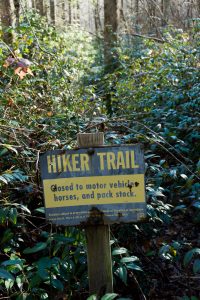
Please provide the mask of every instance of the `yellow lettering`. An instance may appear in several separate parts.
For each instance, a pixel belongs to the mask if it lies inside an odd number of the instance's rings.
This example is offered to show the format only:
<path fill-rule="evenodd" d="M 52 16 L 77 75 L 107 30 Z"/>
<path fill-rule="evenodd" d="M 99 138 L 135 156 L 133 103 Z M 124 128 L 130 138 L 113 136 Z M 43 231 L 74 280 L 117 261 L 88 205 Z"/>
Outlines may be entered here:
<path fill-rule="evenodd" d="M 97 153 L 97 156 L 101 157 L 100 158 L 100 169 L 103 170 L 104 170 L 104 155 L 105 157 L 106 153 L 101 152 L 103 153 Z"/>
<path fill-rule="evenodd" d="M 125 165 L 124 156 L 122 151 L 119 151 L 117 155 L 117 168 L 118 170 L 121 166 L 124 170 L 125 169 Z"/>
<path fill-rule="evenodd" d="M 64 155 L 66 154 L 62 155 L 63 167 L 63 171 L 65 171 L 66 173 L 67 170 L 72 171 L 72 168 L 70 164 L 70 160 L 68 159 L 70 159 L 70 155 Z"/>
<path fill-rule="evenodd" d="M 116 169 L 115 160 L 115 154 L 112 152 L 108 152 L 107 155 L 107 166 L 108 170 L 112 169 Z"/>
<path fill-rule="evenodd" d="M 126 168 L 130 168 L 130 152 L 128 151 L 124 152 L 126 153 Z"/>
<path fill-rule="evenodd" d="M 57 160 L 58 172 L 61 172 L 62 170 L 61 157 L 59 154 L 57 157 Z"/>
<path fill-rule="evenodd" d="M 89 171 L 89 156 L 86 154 L 80 154 L 80 159 L 81 171 Z"/>
<path fill-rule="evenodd" d="M 80 171 L 80 167 L 76 166 L 79 164 L 79 158 L 78 160 L 76 159 L 80 157 L 79 156 L 79 154 L 72 154 L 72 165 L 73 171 Z"/>
<path fill-rule="evenodd" d="M 139 165 L 135 164 L 135 155 L 134 151 L 131 151 L 131 167 L 134 168 L 139 168 Z"/>
<path fill-rule="evenodd" d="M 56 159 L 55 155 L 50 156 L 49 154 L 47 157 L 47 158 L 48 173 L 55 173 L 57 172 L 56 165 Z"/>

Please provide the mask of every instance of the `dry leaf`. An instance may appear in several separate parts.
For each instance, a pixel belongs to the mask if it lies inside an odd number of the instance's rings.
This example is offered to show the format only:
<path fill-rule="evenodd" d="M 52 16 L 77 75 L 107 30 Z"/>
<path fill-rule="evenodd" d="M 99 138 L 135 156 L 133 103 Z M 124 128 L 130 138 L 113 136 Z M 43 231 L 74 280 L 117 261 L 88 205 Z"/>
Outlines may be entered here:
<path fill-rule="evenodd" d="M 29 69 L 31 68 L 27 68 L 23 67 L 24 68 L 20 67 L 17 67 L 19 68 L 15 69 L 14 73 L 20 77 L 20 81 L 21 80 L 28 74 L 32 75 L 33 76 L 34 76 L 31 70 Z"/>
<path fill-rule="evenodd" d="M 14 105 L 14 101 L 11 97 L 8 101 L 8 106 L 12 107 Z"/>

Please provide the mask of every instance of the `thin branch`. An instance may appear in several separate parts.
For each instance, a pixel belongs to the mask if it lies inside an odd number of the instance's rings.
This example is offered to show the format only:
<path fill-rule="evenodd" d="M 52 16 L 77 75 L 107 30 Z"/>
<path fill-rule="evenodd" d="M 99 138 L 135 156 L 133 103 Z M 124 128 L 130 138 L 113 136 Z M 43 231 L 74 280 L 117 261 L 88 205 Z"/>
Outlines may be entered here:
<path fill-rule="evenodd" d="M 15 59 L 18 60 L 17 56 L 15 54 L 9 46 L 10 45 L 6 45 L 8 44 L 6 43 L 2 40 L 1 39 L 0 45 L 3 44 L 10 52 Z"/>
<path fill-rule="evenodd" d="M 141 38 L 153 40 L 160 43 L 170 43 L 170 42 L 164 39 L 156 38 L 158 37 L 149 36 L 138 34 L 134 32 L 130 32 L 130 35 L 137 37 L 140 37 Z"/>
<path fill-rule="evenodd" d="M 121 126 L 129 130 L 130 131 L 138 133 L 146 138 L 147 140 L 152 141 L 158 145 L 162 148 L 171 156 L 177 161 L 184 166 L 185 169 L 191 174 L 199 180 L 200 180 L 200 177 L 191 170 L 190 169 L 185 163 L 178 158 L 160 142 L 156 141 L 152 138 L 127 126 L 122 123 L 121 122 Z M 134 122 L 142 126 L 147 130 L 153 134 L 158 138 L 161 140 L 174 150 L 175 150 L 177 154 L 181 156 L 184 160 L 189 160 L 186 158 L 180 153 L 169 143 L 166 140 L 144 124 L 135 120 L 125 120 L 129 122 Z M 99 125 L 108 123 L 112 121 L 116 121 L 118 122 L 120 121 L 120 117 L 115 117 L 113 118 L 104 120 L 91 125 L 81 132 L 82 133 L 86 132 L 91 129 L 99 126 Z M 70 140 L 67 141 L 64 145 L 68 144 L 75 140 L 76 139 L 75 137 Z"/>
<path fill-rule="evenodd" d="M 179 159 L 169 150 L 163 145 L 160 142 L 156 141 L 153 139 L 147 136 L 146 135 L 139 132 L 126 126 L 122 124 L 120 125 L 122 126 L 130 131 L 138 133 L 146 138 L 147 140 L 152 141 L 158 145 L 166 151 L 171 156 L 177 161 L 184 166 L 185 169 L 191 174 L 199 180 L 200 180 L 200 177 L 197 175 L 187 167 L 188 166 Z"/>

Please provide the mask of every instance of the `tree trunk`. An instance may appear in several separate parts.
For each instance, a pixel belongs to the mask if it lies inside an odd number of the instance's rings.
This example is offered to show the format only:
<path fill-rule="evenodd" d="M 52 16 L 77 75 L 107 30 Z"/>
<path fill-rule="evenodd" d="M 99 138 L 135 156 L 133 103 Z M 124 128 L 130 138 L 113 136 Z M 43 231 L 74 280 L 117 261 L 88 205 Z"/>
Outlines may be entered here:
<path fill-rule="evenodd" d="M 149 23 L 149 33 L 153 33 L 156 29 L 156 24 L 155 20 L 156 12 L 156 1 L 158 0 L 152 0 L 148 1 L 150 0 L 147 1 L 148 7 Z"/>
<path fill-rule="evenodd" d="M 104 55 L 105 73 L 111 73 L 117 68 L 118 62 L 118 57 L 116 49 L 117 39 L 117 33 L 119 22 L 120 15 L 119 11 L 118 2 L 117 0 L 104 0 Z M 111 116 L 113 112 L 112 101 L 112 94 L 114 93 L 115 87 L 115 83 L 113 82 L 111 87 L 110 85 L 109 90 L 105 96 L 105 97 L 107 112 Z"/>
<path fill-rule="evenodd" d="M 32 8 L 34 8 L 35 10 L 36 6 L 36 0 L 32 0 Z"/>
<path fill-rule="evenodd" d="M 76 3 L 77 11 L 77 17 L 76 15 L 77 18 L 76 23 L 80 23 L 80 5 L 79 0 L 77 0 L 77 5 Z"/>
<path fill-rule="evenodd" d="M 119 5 L 119 7 L 120 21 L 121 24 L 121 21 L 125 23 L 123 24 L 126 24 L 126 21 L 124 7 L 124 0 L 120 0 Z M 125 26 L 126 28 L 126 25 Z"/>
<path fill-rule="evenodd" d="M 67 12 L 66 5 L 66 1 L 63 1 L 62 4 L 62 14 L 63 24 L 65 25 L 67 20 L 66 15 L 66 10 Z"/>
<path fill-rule="evenodd" d="M 100 32 L 101 28 L 101 24 L 100 13 L 99 0 L 97 0 L 95 4 L 94 5 L 94 16 L 95 26 L 95 30 L 98 34 Z"/>
<path fill-rule="evenodd" d="M 72 3 L 72 17 L 73 23 L 76 23 L 76 18 L 77 14 L 76 5 L 75 3 Z"/>
<path fill-rule="evenodd" d="M 6 32 L 6 30 L 10 27 L 15 25 L 15 17 L 14 13 L 15 9 L 13 0 L 0 0 L 0 12 L 2 27 L 4 28 L 3 31 L 3 40 L 8 44 L 12 44 L 13 40 L 13 34 L 9 32 Z"/>
<path fill-rule="evenodd" d="M 118 27 L 119 19 L 118 5 L 117 0 L 104 0 L 104 59 L 105 65 L 110 69 L 108 70 L 114 69 L 113 66 L 114 65 L 117 58 L 116 55 L 116 51 L 112 48 L 116 47 L 117 39 L 117 31 Z"/>
<path fill-rule="evenodd" d="M 162 26 L 166 26 L 168 24 L 170 9 L 170 0 L 162 0 L 161 3 L 162 19 Z"/>
<path fill-rule="evenodd" d="M 68 5 L 69 19 L 69 24 L 72 24 L 72 7 L 71 0 L 68 0 Z"/>
<path fill-rule="evenodd" d="M 50 19 L 52 24 L 55 25 L 56 23 L 56 0 L 50 0 Z"/>
<path fill-rule="evenodd" d="M 197 17 L 200 18 L 200 0 L 197 0 L 197 15 L 198 13 Z"/>
<path fill-rule="evenodd" d="M 41 16 L 45 16 L 46 15 L 45 10 L 44 0 L 35 0 L 36 9 L 38 10 Z"/>
<path fill-rule="evenodd" d="M 19 23 L 20 11 L 20 1 L 18 0 L 14 0 L 14 5 L 16 20 L 16 24 L 18 27 Z"/>
<path fill-rule="evenodd" d="M 190 28 L 191 26 L 191 20 L 193 16 L 192 5 L 190 2 L 188 2 L 187 7 L 187 18 L 186 16 L 187 20 L 186 18 L 187 23 L 186 24 L 187 28 Z"/>
<path fill-rule="evenodd" d="M 139 0 L 135 0 L 135 20 L 136 28 L 136 32 L 139 32 Z"/>

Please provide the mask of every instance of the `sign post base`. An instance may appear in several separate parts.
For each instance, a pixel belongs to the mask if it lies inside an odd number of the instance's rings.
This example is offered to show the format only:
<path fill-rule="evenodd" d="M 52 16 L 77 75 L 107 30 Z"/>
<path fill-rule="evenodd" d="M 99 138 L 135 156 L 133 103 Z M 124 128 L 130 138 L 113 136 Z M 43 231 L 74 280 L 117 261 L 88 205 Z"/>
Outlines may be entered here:
<path fill-rule="evenodd" d="M 104 294 L 113 292 L 113 286 L 112 263 L 111 253 L 110 238 L 110 225 L 89 225 L 85 227 L 87 246 L 88 268 L 89 286 L 89 290 L 90 294 L 97 294 L 102 297 Z M 77 140 L 78 142 L 78 146 L 83 148 L 88 147 L 102 146 L 104 143 L 104 137 L 103 133 L 95 133 L 93 134 L 78 134 Z"/>

